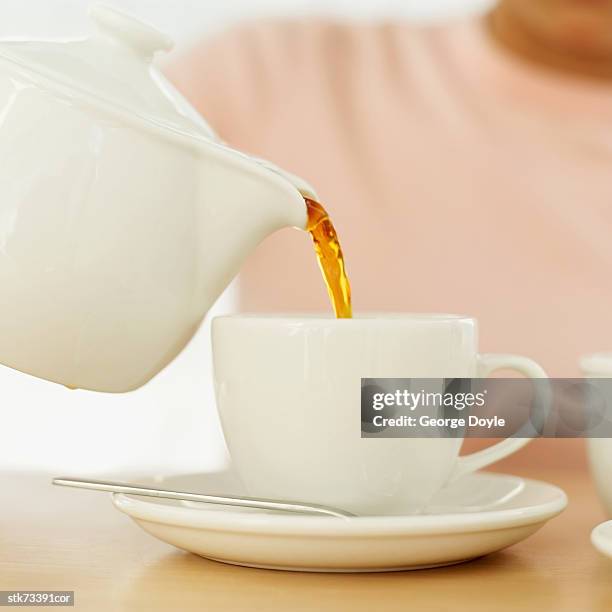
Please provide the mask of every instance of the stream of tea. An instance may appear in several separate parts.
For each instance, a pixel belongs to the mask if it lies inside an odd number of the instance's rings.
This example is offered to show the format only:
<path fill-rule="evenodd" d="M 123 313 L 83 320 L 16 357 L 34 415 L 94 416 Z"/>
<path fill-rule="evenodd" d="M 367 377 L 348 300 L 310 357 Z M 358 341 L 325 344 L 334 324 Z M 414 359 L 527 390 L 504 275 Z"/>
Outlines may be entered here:
<path fill-rule="evenodd" d="M 351 292 L 350 285 L 346 272 L 344 259 L 340 243 L 334 226 L 327 212 L 319 202 L 305 197 L 308 219 L 307 230 L 311 235 L 318 261 L 336 317 L 341 318 L 352 318 Z"/>

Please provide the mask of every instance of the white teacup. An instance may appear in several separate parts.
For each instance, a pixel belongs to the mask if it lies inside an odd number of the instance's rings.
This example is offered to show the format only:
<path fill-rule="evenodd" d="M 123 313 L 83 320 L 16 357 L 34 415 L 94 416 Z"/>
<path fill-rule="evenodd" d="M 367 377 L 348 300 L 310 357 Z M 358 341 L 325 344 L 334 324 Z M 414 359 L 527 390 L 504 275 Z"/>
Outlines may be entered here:
<path fill-rule="evenodd" d="M 608 438 L 587 438 L 587 450 L 592 474 L 601 500 L 608 515 L 612 518 L 612 440 Z M 612 352 L 603 352 L 583 356 L 580 360 L 580 365 L 585 377 L 592 378 L 612 378 Z"/>
<path fill-rule="evenodd" d="M 400 378 L 485 377 L 497 369 L 514 369 L 533 379 L 547 376 L 541 367 L 530 359 L 513 355 L 480 355 L 477 350 L 477 324 L 473 318 L 454 315 L 382 314 L 341 320 L 322 316 L 275 316 L 241 315 L 215 318 L 212 324 L 213 357 L 218 408 L 232 461 L 251 495 L 324 504 L 363 514 L 394 514 L 420 511 L 449 480 L 491 464 L 524 446 L 528 439 L 508 438 L 486 449 L 460 457 L 461 438 L 361 438 L 361 378 L 391 377 Z"/>

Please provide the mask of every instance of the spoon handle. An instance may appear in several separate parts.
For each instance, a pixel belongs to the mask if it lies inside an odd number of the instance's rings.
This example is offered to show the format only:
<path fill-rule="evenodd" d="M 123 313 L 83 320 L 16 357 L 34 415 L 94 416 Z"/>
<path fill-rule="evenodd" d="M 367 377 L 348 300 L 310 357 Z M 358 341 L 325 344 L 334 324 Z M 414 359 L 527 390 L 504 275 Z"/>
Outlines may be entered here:
<path fill-rule="evenodd" d="M 343 510 L 326 506 L 299 502 L 294 502 L 248 497 L 223 496 L 159 489 L 129 483 L 97 480 L 85 480 L 68 477 L 61 477 L 52 479 L 52 484 L 56 485 L 101 491 L 169 499 L 213 504 L 245 507 L 286 512 L 324 515 L 344 518 L 356 516 Z"/>

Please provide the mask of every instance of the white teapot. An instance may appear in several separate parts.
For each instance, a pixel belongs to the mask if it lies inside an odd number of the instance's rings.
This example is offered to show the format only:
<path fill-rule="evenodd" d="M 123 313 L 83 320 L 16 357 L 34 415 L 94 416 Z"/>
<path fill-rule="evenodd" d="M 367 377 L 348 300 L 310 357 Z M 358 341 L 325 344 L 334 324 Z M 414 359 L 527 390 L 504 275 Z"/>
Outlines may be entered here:
<path fill-rule="evenodd" d="M 180 352 L 199 326 L 208 309 L 237 272 L 243 260 L 265 236 L 284 226 L 306 226 L 306 209 L 302 195 L 313 195 L 306 183 L 262 161 L 225 147 L 202 119 L 150 63 L 156 50 L 171 48 L 171 42 L 157 30 L 109 7 L 97 6 L 91 11 L 99 32 L 91 38 L 71 41 L 0 41 L 0 363 L 67 386 L 111 392 L 125 392 L 145 384 Z"/>

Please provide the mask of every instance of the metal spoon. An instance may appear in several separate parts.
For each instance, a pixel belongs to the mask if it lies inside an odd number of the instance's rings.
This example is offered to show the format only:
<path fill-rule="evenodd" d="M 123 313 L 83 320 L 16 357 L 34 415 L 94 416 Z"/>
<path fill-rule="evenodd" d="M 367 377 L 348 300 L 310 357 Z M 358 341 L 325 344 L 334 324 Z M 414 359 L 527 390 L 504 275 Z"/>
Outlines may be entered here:
<path fill-rule="evenodd" d="M 236 506 L 297 513 L 314 514 L 344 518 L 356 516 L 346 511 L 326 506 L 301 502 L 275 500 L 259 498 L 211 495 L 152 488 L 144 486 L 121 482 L 93 480 L 85 480 L 67 477 L 52 479 L 52 484 L 56 485 L 93 490 L 186 501 L 223 505 Z"/>

